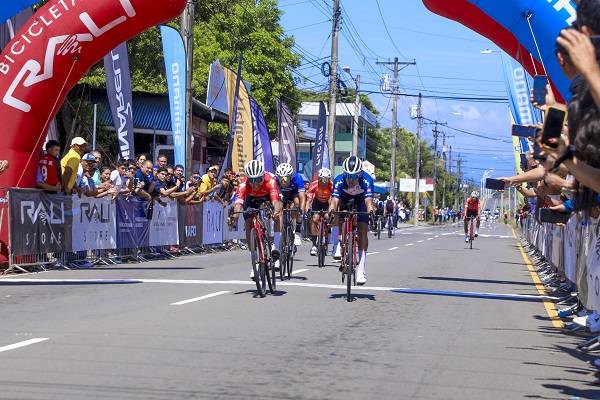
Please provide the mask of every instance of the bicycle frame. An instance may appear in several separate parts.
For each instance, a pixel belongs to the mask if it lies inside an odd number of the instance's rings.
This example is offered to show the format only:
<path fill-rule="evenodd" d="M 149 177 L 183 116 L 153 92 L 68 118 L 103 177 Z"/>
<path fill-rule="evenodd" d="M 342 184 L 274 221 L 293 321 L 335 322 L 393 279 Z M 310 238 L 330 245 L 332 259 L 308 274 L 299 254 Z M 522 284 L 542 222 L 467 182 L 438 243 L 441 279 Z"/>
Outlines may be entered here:
<path fill-rule="evenodd" d="M 291 279 L 293 264 L 294 242 L 293 234 L 295 219 L 292 218 L 292 213 L 299 210 L 295 207 L 291 208 L 283 208 L 283 215 L 282 238 L 281 243 L 282 245 L 280 259 L 280 278 L 283 282 L 287 273 L 287 279 Z M 293 205 L 293 202 L 289 202 L 287 205 Z"/>

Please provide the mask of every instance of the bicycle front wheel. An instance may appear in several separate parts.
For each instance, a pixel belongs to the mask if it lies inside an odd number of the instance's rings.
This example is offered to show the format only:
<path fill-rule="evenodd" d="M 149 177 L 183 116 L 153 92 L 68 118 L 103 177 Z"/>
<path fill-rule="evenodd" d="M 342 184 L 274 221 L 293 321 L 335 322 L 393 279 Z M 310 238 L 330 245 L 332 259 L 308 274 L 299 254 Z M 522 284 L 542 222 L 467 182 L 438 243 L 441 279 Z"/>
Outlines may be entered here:
<path fill-rule="evenodd" d="M 254 275 L 254 279 L 256 283 L 258 293 L 260 297 L 265 297 L 265 292 L 263 288 L 264 282 L 264 266 L 262 262 L 261 246 L 259 239 L 258 234 L 255 228 L 252 228 L 250 235 L 250 243 L 251 261 Z"/>
<path fill-rule="evenodd" d="M 351 287 L 353 283 L 354 274 L 355 266 L 355 251 L 356 247 L 355 243 L 356 239 L 355 235 L 351 233 L 348 239 L 348 246 L 346 246 L 346 261 L 347 259 L 346 271 L 347 298 L 348 303 L 352 301 L 351 294 Z"/>
<path fill-rule="evenodd" d="M 264 269 L 265 279 L 268 287 L 271 294 L 274 294 L 276 289 L 276 273 L 274 263 L 274 261 L 271 256 L 271 251 L 269 242 L 266 239 L 263 243 L 264 260 L 265 258 Z M 263 288 L 266 293 L 265 287 L 263 281 Z"/>
<path fill-rule="evenodd" d="M 289 263 L 289 255 L 290 249 L 288 245 L 287 235 L 287 231 L 288 230 L 284 229 L 281 236 L 280 245 L 280 254 L 279 258 L 280 262 L 280 277 L 281 281 L 285 280 L 285 275 L 288 263 Z"/>
<path fill-rule="evenodd" d="M 382 227 L 381 219 L 379 218 L 378 217 L 377 228 L 377 235 L 378 240 L 380 240 Z"/>
<path fill-rule="evenodd" d="M 318 263 L 319 268 L 324 267 L 324 261 L 325 255 L 327 251 L 326 244 L 326 230 L 324 224 L 320 221 L 319 227 L 317 247 Z"/>

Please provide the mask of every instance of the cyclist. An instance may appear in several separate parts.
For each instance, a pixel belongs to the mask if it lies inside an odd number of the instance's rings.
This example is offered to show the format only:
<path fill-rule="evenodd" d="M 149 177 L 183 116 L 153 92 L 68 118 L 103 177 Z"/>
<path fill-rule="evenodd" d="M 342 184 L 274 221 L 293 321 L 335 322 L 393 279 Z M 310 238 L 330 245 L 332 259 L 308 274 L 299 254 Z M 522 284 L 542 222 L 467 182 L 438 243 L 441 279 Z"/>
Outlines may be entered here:
<path fill-rule="evenodd" d="M 342 165 L 343 173 L 339 174 L 335 179 L 330 208 L 330 213 L 339 209 L 347 204 L 350 199 L 354 199 L 358 211 L 374 213 L 373 200 L 374 186 L 372 177 L 366 172 L 362 171 L 362 162 L 357 156 L 350 156 L 344 160 Z M 369 218 L 367 215 L 358 215 L 358 264 L 356 272 L 356 283 L 363 286 L 366 282 L 365 265 L 368 246 L 367 225 Z M 334 234 L 334 240 L 336 247 L 334 258 L 341 259 L 341 249 L 339 245 L 339 236 Z"/>
<path fill-rule="evenodd" d="M 392 198 L 391 196 L 387 196 L 387 198 L 385 204 L 385 216 L 386 224 L 388 220 L 388 216 L 391 216 L 392 226 L 392 234 L 395 235 L 395 228 L 394 219 L 395 215 L 396 203 Z"/>
<path fill-rule="evenodd" d="M 376 220 L 376 221 L 381 220 L 382 222 L 382 227 L 385 222 L 384 219 L 384 202 L 380 199 L 380 195 L 376 193 L 374 193 L 373 202 L 375 210 Z M 375 236 L 377 236 L 377 232 L 376 228 L 373 232 Z"/>
<path fill-rule="evenodd" d="M 289 201 L 293 201 L 294 205 L 301 210 L 304 210 L 306 201 L 306 196 L 304 182 L 301 176 L 295 172 L 291 164 L 287 163 L 282 163 L 276 168 L 277 182 L 281 196 L 281 200 L 284 207 Z M 295 246 L 300 246 L 302 243 L 301 229 L 302 221 L 302 215 L 297 212 L 292 212 L 292 218 L 296 218 L 296 224 L 294 242 Z"/>
<path fill-rule="evenodd" d="M 282 204 L 280 200 L 275 176 L 269 172 L 265 172 L 264 165 L 260 160 L 252 160 L 246 163 L 244 170 L 246 176 L 242 180 L 238 188 L 235 201 L 234 212 L 239 212 L 248 208 L 259 208 L 263 202 L 270 202 L 274 209 L 273 217 L 274 221 L 274 239 L 271 253 L 272 257 L 275 261 L 275 268 L 277 269 L 279 261 L 279 245 L 281 234 L 281 230 Z M 252 228 L 252 219 L 250 214 L 244 213 L 246 236 L 247 243 L 250 244 L 250 235 Z M 234 214 L 227 219 L 230 226 L 236 225 L 239 214 Z M 250 278 L 254 280 L 254 271 L 252 268 Z"/>
<path fill-rule="evenodd" d="M 470 196 L 466 201 L 465 206 L 464 233 L 465 231 L 465 242 L 469 243 L 469 238 L 468 227 L 470 220 L 470 218 L 475 217 L 476 219 L 476 227 L 474 236 L 477 237 L 480 224 L 480 216 L 482 204 L 479 198 L 479 192 L 473 191 Z"/>
<path fill-rule="evenodd" d="M 313 213 L 312 218 L 311 231 L 312 247 L 310 251 L 310 256 L 316 256 L 317 252 L 317 240 L 319 216 L 319 211 L 328 211 L 333 188 L 332 173 L 328 168 L 321 168 L 318 172 L 318 180 L 311 183 L 307 191 L 307 200 L 304 211 L 306 213 L 310 209 Z M 328 215 L 324 214 L 323 218 L 328 219 Z"/>

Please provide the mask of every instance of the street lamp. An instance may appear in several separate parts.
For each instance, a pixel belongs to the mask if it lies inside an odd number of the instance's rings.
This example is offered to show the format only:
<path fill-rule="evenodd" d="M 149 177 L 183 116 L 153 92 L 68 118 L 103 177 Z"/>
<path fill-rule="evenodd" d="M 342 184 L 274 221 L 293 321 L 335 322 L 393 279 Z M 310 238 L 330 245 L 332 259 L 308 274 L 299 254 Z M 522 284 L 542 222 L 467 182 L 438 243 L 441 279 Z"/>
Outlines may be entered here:
<path fill-rule="evenodd" d="M 353 119 L 352 147 L 352 155 L 357 156 L 358 150 L 358 133 L 359 125 L 358 127 L 360 101 L 359 97 L 360 85 L 360 75 L 357 75 L 355 79 L 350 72 L 352 70 L 347 66 L 343 66 L 343 71 L 350 75 L 350 77 L 354 80 L 356 84 L 355 103 Z"/>

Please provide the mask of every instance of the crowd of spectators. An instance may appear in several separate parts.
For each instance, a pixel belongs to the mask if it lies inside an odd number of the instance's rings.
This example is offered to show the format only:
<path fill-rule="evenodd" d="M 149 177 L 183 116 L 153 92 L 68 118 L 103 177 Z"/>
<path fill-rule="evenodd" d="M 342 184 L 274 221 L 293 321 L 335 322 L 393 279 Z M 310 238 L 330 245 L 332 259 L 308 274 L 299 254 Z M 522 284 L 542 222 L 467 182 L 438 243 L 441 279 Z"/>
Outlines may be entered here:
<path fill-rule="evenodd" d="M 164 205 L 166 197 L 176 199 L 181 204 L 198 204 L 208 201 L 217 201 L 224 207 L 232 202 L 239 179 L 231 168 L 227 168 L 219 181 L 220 166 L 211 166 L 203 176 L 200 172 L 193 172 L 187 180 L 184 174 L 185 168 L 181 165 L 169 165 L 167 156 L 160 153 L 154 163 L 149 154 L 139 154 L 133 159 L 119 159 L 116 164 L 102 164 L 102 154 L 96 150 L 86 153 L 88 144 L 84 138 L 76 137 L 72 139 L 69 151 L 60 159 L 61 146 L 57 140 L 49 140 L 45 146 L 45 150 L 40 157 L 36 187 L 47 192 L 98 198 L 109 196 L 113 202 L 118 196 L 136 196 Z M 8 161 L 0 161 L 0 174 L 8 167 Z"/>

